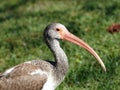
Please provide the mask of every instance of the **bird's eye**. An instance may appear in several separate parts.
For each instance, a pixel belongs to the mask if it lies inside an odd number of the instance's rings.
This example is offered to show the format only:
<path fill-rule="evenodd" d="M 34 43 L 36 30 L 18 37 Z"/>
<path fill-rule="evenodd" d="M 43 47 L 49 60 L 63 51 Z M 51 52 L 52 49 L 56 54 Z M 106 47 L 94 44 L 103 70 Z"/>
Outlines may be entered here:
<path fill-rule="evenodd" d="M 56 28 L 56 31 L 60 31 L 60 29 L 58 28 Z"/>

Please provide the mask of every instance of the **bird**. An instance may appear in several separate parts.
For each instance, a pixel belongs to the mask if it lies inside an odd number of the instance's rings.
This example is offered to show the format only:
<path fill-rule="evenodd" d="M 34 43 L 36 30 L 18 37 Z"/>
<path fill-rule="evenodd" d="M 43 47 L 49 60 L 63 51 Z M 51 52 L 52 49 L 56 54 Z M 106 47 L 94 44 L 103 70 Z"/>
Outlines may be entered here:
<path fill-rule="evenodd" d="M 59 40 L 65 40 L 75 44 L 82 47 L 92 54 L 98 61 L 102 67 L 105 72 L 106 70 L 106 68 L 103 62 L 96 52 L 86 43 L 82 40 L 68 31 L 68 30 L 63 24 L 59 23 L 51 23 L 46 26 L 44 32 L 43 31 L 43 36 L 47 45 L 53 54 L 55 60 L 54 61 L 44 60 L 36 60 L 26 61 L 10 68 L 6 70 L 0 74 L 0 90 L 55 90 L 61 83 L 64 79 L 69 67 L 68 60 L 68 59 L 65 53 L 61 47 L 60 46 Z"/>

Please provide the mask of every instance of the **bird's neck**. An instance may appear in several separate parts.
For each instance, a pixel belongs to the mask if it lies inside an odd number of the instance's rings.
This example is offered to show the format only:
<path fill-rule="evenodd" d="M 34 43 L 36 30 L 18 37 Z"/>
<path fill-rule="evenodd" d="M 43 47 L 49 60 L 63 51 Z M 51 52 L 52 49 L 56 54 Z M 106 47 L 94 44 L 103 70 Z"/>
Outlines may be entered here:
<path fill-rule="evenodd" d="M 48 40 L 47 42 L 49 47 L 53 53 L 53 54 L 55 58 L 55 68 L 57 73 L 61 74 L 61 76 L 65 76 L 65 75 L 68 70 L 68 60 L 66 55 L 61 47 L 60 48 L 59 41 L 55 39 L 53 40 Z M 62 73 L 59 73 L 60 72 Z"/>

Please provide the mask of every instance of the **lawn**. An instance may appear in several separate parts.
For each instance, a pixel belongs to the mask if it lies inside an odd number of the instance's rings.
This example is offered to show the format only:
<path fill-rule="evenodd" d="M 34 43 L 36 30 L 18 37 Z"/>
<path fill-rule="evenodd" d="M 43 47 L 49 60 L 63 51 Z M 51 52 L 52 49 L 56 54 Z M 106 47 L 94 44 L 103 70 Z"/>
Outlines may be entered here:
<path fill-rule="evenodd" d="M 87 51 L 77 46 L 65 41 L 60 41 L 62 47 L 66 53 L 68 57 L 69 61 L 69 71 L 64 81 L 56 90 L 120 90 L 120 37 L 120 33 L 111 34 L 106 31 L 109 26 L 115 23 L 120 23 L 120 0 L 0 0 L 0 72 L 2 72 L 8 68 L 9 68 L 25 61 L 36 59 L 48 59 L 52 60 L 54 59 L 51 53 L 46 45 L 45 45 L 43 37 L 43 31 L 46 26 L 50 23 L 55 22 L 59 22 L 63 24 L 67 27 L 70 32 L 79 37 L 89 44 L 100 56 L 105 64 L 108 72 L 105 73 L 100 66 L 94 57 L 90 55 Z"/>

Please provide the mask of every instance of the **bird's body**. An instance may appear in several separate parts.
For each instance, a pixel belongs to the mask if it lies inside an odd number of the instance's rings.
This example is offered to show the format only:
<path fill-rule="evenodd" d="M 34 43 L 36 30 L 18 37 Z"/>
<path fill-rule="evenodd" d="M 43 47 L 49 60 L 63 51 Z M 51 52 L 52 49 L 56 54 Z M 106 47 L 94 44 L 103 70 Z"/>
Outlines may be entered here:
<path fill-rule="evenodd" d="M 54 70 L 55 67 L 49 63 L 45 61 L 41 60 L 32 60 L 34 61 L 25 62 L 16 66 L 13 67 L 7 70 L 2 74 L 1 73 L 0 86 L 0 90 L 53 90 L 58 86 L 60 82 L 56 82 L 56 77 L 55 77 L 57 73 L 54 73 L 55 71 L 54 72 L 55 68 Z M 59 79 L 62 79 L 60 80 L 61 82 L 63 78 L 61 75 Z"/>
<path fill-rule="evenodd" d="M 68 32 L 64 25 L 57 23 L 53 23 L 55 24 L 51 24 L 46 27 L 44 33 L 45 40 L 48 46 L 52 52 L 55 58 L 55 60 L 54 62 L 43 60 L 34 60 L 26 62 L 23 63 L 15 66 L 7 70 L 1 74 L 0 75 L 0 90 L 55 90 L 56 87 L 63 81 L 66 74 L 68 70 L 68 60 L 66 55 L 62 49 L 59 44 L 59 40 L 57 39 L 64 39 L 72 42 L 80 46 L 81 46 L 87 50 L 91 53 L 96 57 L 103 68 L 105 70 L 106 70 L 104 65 L 100 58 L 95 52 L 92 48 L 91 48 L 85 43 L 81 40 L 76 37 Z"/>

